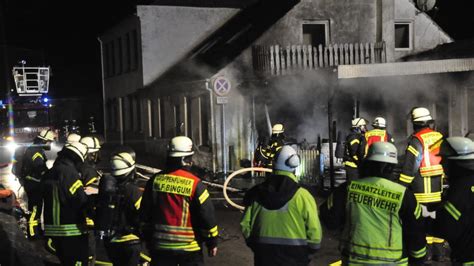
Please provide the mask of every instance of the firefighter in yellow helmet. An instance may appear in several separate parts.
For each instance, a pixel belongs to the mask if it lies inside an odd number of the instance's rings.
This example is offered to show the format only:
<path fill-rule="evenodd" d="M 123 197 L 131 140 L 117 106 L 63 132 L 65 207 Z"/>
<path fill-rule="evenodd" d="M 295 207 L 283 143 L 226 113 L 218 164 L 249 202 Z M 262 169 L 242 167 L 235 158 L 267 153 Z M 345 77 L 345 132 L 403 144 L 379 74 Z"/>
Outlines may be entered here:
<path fill-rule="evenodd" d="M 430 126 L 435 122 L 428 109 L 423 107 L 416 107 L 411 110 L 411 119 L 413 126 L 414 132 L 410 138 L 405 154 L 405 159 L 399 179 L 400 183 L 406 186 L 413 191 L 415 196 L 422 207 L 425 220 L 425 225 L 428 232 L 432 224 L 432 219 L 436 215 L 432 212 L 441 204 L 441 196 L 443 188 L 442 181 L 444 173 L 441 163 L 441 157 L 438 156 L 441 140 L 444 136 L 439 132 L 436 131 Z M 427 235 L 428 251 L 428 260 L 432 258 L 434 260 L 440 261 L 444 260 L 444 241 L 445 240 Z"/>
<path fill-rule="evenodd" d="M 262 137 L 260 140 L 255 153 L 255 161 L 256 166 L 258 166 L 272 169 L 273 162 L 276 154 L 282 147 L 285 143 L 284 127 L 283 124 L 275 124 L 272 128 L 272 133 L 269 140 L 268 144 L 265 145 Z"/>
<path fill-rule="evenodd" d="M 81 140 L 81 136 L 79 134 L 73 133 L 69 133 L 67 136 L 66 143 L 70 143 L 68 144 L 75 142 L 79 142 Z"/>
<path fill-rule="evenodd" d="M 365 146 L 365 154 L 367 154 L 369 148 L 373 143 L 378 142 L 385 142 L 390 141 L 388 142 L 394 143 L 394 139 L 392 138 L 391 134 L 388 133 L 386 129 L 386 121 L 384 117 L 379 116 L 377 117 L 376 117 L 372 123 L 373 129 L 369 130 L 370 131 L 365 132 L 366 145 Z"/>
<path fill-rule="evenodd" d="M 452 265 L 474 265 L 474 165 L 474 144 L 472 140 L 464 137 L 451 137 L 442 142 L 440 150 L 441 162 L 449 180 L 449 187 L 443 201 L 443 206 L 436 211 L 436 219 L 434 223 L 434 235 L 439 235 L 448 241 L 451 248 L 451 261 Z"/>
<path fill-rule="evenodd" d="M 202 244 L 206 244 L 209 256 L 215 256 L 217 252 L 217 241 L 218 233 L 213 204 L 207 189 L 201 180 L 192 170 L 193 143 L 188 137 L 178 136 L 171 139 L 168 150 L 168 155 L 165 170 L 157 174 L 147 182 L 141 204 L 140 213 L 143 224 L 143 233 L 152 257 L 151 265 L 203 265 Z"/>
<path fill-rule="evenodd" d="M 23 185 L 28 198 L 28 211 L 30 212 L 30 216 L 28 220 L 28 237 L 31 239 L 38 238 L 41 233 L 40 217 L 42 212 L 41 189 L 40 183 L 43 176 L 48 169 L 46 164 L 47 160 L 45 149 L 50 149 L 50 145 L 55 139 L 55 135 L 52 130 L 46 129 L 41 131 L 33 141 L 32 145 L 28 146 L 23 155 L 19 179 Z"/>
<path fill-rule="evenodd" d="M 324 224 L 330 229 L 342 229 L 340 247 L 343 265 L 422 265 L 426 252 L 426 243 L 421 208 L 412 192 L 403 186 L 393 181 L 393 170 L 397 164 L 397 150 L 393 144 L 388 142 L 377 142 L 370 146 L 367 156 L 361 166 L 361 178 L 343 183 L 330 195 L 326 202 L 321 205 L 321 217 Z"/>
<path fill-rule="evenodd" d="M 347 180 L 353 180 L 358 179 L 359 175 L 359 169 L 360 163 L 364 156 L 365 139 L 364 135 L 366 131 L 366 120 L 360 117 L 352 120 L 352 124 L 351 131 L 346 138 L 345 145 L 345 150 L 343 159 L 343 163 L 345 167 L 346 175 Z"/>

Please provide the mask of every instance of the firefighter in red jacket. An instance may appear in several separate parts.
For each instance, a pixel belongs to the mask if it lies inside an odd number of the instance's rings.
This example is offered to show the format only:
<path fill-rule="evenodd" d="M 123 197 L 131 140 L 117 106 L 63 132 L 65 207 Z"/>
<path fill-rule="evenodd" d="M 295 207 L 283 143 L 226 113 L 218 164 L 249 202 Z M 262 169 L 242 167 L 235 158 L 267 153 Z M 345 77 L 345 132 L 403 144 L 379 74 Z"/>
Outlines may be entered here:
<path fill-rule="evenodd" d="M 388 142 L 394 143 L 394 139 L 392 138 L 391 134 L 388 133 L 386 129 L 386 122 L 385 118 L 379 116 L 375 118 L 372 124 L 373 128 L 373 129 L 366 132 L 365 135 L 366 142 L 365 149 L 365 156 L 367 153 L 369 148 L 373 143 L 378 142 Z"/>
<path fill-rule="evenodd" d="M 193 149 L 193 143 L 188 137 L 177 136 L 170 141 L 166 169 L 149 180 L 145 188 L 140 210 L 143 237 L 151 253 L 152 259 L 152 265 L 203 265 L 202 242 L 206 243 L 209 256 L 215 256 L 217 252 L 217 241 L 218 231 L 214 211 L 214 207 L 208 191 L 198 176 L 191 172 Z"/>
<path fill-rule="evenodd" d="M 440 145 L 443 135 L 430 127 L 434 122 L 428 109 L 421 107 L 414 107 L 411 112 L 411 116 L 414 132 L 409 141 L 406 151 L 405 161 L 399 179 L 400 183 L 411 189 L 422 207 L 426 228 L 429 232 L 432 225 L 432 220 L 435 216 L 434 210 L 440 205 L 442 189 L 442 180 L 444 173 L 441 163 L 441 157 L 437 156 L 439 152 Z M 444 241 L 445 240 L 427 235 L 428 253 L 428 260 L 431 258 L 438 261 L 444 260 Z"/>

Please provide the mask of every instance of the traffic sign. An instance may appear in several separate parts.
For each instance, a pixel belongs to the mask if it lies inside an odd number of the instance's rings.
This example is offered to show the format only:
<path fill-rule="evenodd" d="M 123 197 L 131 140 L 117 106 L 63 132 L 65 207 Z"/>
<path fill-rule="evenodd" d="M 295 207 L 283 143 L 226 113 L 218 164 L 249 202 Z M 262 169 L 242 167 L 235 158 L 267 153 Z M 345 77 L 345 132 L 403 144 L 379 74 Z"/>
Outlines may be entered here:
<path fill-rule="evenodd" d="M 228 102 L 228 97 L 224 97 L 218 96 L 216 98 L 217 100 L 217 104 L 227 104 Z"/>
<path fill-rule="evenodd" d="M 218 96 L 227 96 L 231 89 L 231 82 L 226 78 L 222 76 L 221 77 L 217 77 L 214 81 L 213 86 L 214 93 Z"/>

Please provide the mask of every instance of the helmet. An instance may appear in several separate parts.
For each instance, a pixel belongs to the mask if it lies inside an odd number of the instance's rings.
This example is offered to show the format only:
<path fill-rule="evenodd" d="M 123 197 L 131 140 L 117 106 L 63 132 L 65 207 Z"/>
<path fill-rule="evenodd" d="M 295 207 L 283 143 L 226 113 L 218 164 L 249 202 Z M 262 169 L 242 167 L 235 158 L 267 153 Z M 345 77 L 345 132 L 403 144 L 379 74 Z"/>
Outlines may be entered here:
<path fill-rule="evenodd" d="M 84 137 L 79 141 L 82 143 L 88 146 L 88 153 L 91 153 L 98 152 L 101 147 L 100 144 L 99 139 L 95 137 L 91 137 L 87 136 L 88 137 Z"/>
<path fill-rule="evenodd" d="M 126 152 L 120 152 L 112 157 L 110 162 L 112 170 L 111 173 L 114 176 L 120 176 L 127 175 L 132 171 L 135 169 L 135 161 L 133 157 L 130 153 Z"/>
<path fill-rule="evenodd" d="M 273 166 L 274 170 L 281 170 L 283 171 L 294 172 L 296 168 L 300 165 L 300 157 L 298 156 L 296 151 L 292 147 L 288 145 L 284 145 L 276 156 L 274 167 Z"/>
<path fill-rule="evenodd" d="M 194 154 L 193 147 L 193 143 L 191 139 L 187 137 L 183 136 L 178 136 L 171 139 L 168 149 L 168 153 L 169 157 L 182 157 L 189 156 Z"/>
<path fill-rule="evenodd" d="M 366 126 L 366 120 L 363 118 L 356 118 L 352 120 L 352 127 L 354 128 L 358 128 L 362 126 Z"/>
<path fill-rule="evenodd" d="M 445 157 L 452 160 L 474 160 L 474 143 L 471 139 L 463 137 L 449 137 L 442 142 L 440 149 L 439 156 Z"/>
<path fill-rule="evenodd" d="M 81 136 L 75 133 L 71 133 L 67 135 L 66 143 L 79 142 L 81 140 Z"/>
<path fill-rule="evenodd" d="M 83 162 L 88 152 L 88 150 L 87 145 L 84 144 L 80 142 L 72 142 L 74 143 L 69 143 L 65 144 L 64 148 L 70 150 L 80 157 Z"/>
<path fill-rule="evenodd" d="M 369 148 L 368 153 L 366 159 L 368 161 L 383 162 L 392 164 L 396 164 L 398 163 L 397 156 L 397 150 L 395 146 L 391 143 L 389 142 L 374 142 Z"/>
<path fill-rule="evenodd" d="M 281 124 L 275 124 L 274 126 L 273 124 L 272 130 L 272 134 L 277 134 L 284 133 L 284 126 Z"/>
<path fill-rule="evenodd" d="M 372 125 L 372 126 L 381 128 L 385 128 L 386 126 L 386 122 L 385 118 L 381 117 L 376 117 L 373 122 Z"/>
<path fill-rule="evenodd" d="M 416 107 L 412 109 L 411 114 L 411 119 L 413 123 L 421 123 L 434 121 L 428 109 L 423 107 Z"/>
<path fill-rule="evenodd" d="M 44 129 L 39 133 L 37 137 L 40 139 L 47 141 L 54 141 L 55 135 L 50 129 Z"/>

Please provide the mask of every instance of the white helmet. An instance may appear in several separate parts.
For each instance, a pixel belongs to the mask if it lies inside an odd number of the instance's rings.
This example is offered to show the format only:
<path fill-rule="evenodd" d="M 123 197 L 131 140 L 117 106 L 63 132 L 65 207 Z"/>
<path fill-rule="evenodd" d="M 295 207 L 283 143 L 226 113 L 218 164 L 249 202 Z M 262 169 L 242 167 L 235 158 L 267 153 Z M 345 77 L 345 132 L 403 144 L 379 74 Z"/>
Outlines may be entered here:
<path fill-rule="evenodd" d="M 91 153 L 98 152 L 100 148 L 101 148 L 100 143 L 98 138 L 94 137 L 86 136 L 88 137 L 82 137 L 84 138 L 80 139 L 80 142 L 88 146 L 88 153 Z"/>
<path fill-rule="evenodd" d="M 272 134 L 277 134 L 284 133 L 284 126 L 281 124 L 275 124 L 274 126 L 273 124 L 272 130 Z"/>
<path fill-rule="evenodd" d="M 81 159 L 83 162 L 87 154 L 88 150 L 87 146 L 85 144 L 78 142 L 72 142 L 74 143 L 69 143 L 65 144 L 64 148 L 72 151 L 81 158 Z"/>
<path fill-rule="evenodd" d="M 471 139 L 463 137 L 448 137 L 441 145 L 440 151 L 438 155 L 453 160 L 474 160 L 474 143 Z"/>
<path fill-rule="evenodd" d="M 386 122 L 385 118 L 381 117 L 376 117 L 373 122 L 372 125 L 372 126 L 381 128 L 385 128 L 386 126 Z"/>
<path fill-rule="evenodd" d="M 39 133 L 37 137 L 43 140 L 48 141 L 54 141 L 55 137 L 55 136 L 54 132 L 49 129 L 44 129 Z"/>
<path fill-rule="evenodd" d="M 423 107 L 417 107 L 411 110 L 411 119 L 413 123 L 422 122 L 428 122 L 433 121 L 433 119 L 428 109 Z"/>
<path fill-rule="evenodd" d="M 370 161 L 383 162 L 392 164 L 396 164 L 398 163 L 397 154 L 397 150 L 395 146 L 391 143 L 389 142 L 374 142 L 369 148 L 366 160 Z"/>
<path fill-rule="evenodd" d="M 120 152 L 112 157 L 110 162 L 112 170 L 111 173 L 114 176 L 122 176 L 127 175 L 132 171 L 135 169 L 135 161 L 133 157 L 130 153 L 126 152 Z"/>
<path fill-rule="evenodd" d="M 189 156 L 194 154 L 193 147 L 193 143 L 191 139 L 187 137 L 183 136 L 178 136 L 171 139 L 168 149 L 168 153 L 169 157 L 182 157 Z"/>
<path fill-rule="evenodd" d="M 284 145 L 281 149 L 277 155 L 276 160 L 275 158 L 274 170 L 279 170 L 291 172 L 294 172 L 296 168 L 300 165 L 300 158 L 297 154 L 297 153 L 292 147 L 288 145 Z"/>
<path fill-rule="evenodd" d="M 80 142 L 79 141 L 81 140 L 81 136 L 75 133 L 71 133 L 67 135 L 66 143 Z"/>
<path fill-rule="evenodd" d="M 366 120 L 363 118 L 356 118 L 352 120 L 352 126 L 353 128 L 357 128 L 362 126 L 366 126 Z"/>

